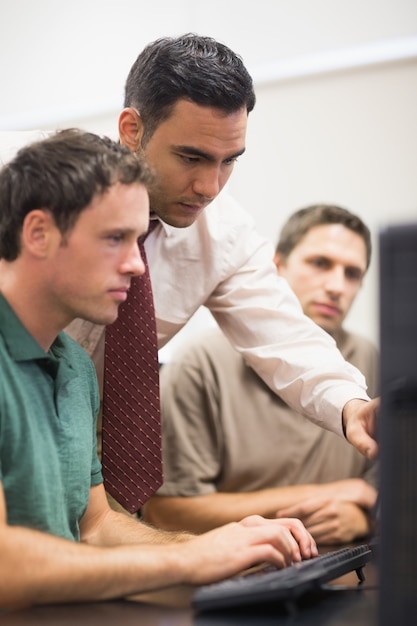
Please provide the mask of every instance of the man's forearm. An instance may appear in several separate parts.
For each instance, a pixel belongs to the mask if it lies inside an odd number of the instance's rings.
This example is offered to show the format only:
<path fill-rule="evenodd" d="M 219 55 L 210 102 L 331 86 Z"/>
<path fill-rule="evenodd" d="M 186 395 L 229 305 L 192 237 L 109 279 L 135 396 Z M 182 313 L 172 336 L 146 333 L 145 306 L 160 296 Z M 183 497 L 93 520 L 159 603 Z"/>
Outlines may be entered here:
<path fill-rule="evenodd" d="M 129 544 L 150 544 L 154 545 L 183 542 L 189 540 L 193 535 L 187 532 L 180 530 L 176 531 L 164 530 L 161 528 L 156 528 L 148 523 L 133 517 L 128 516 L 122 513 L 110 510 L 99 526 L 95 528 L 94 533 L 87 533 L 82 535 L 82 540 L 92 545 L 98 545 L 113 546 Z"/>
<path fill-rule="evenodd" d="M 176 583 L 175 575 L 181 575 L 176 566 L 174 553 L 166 552 L 163 547 L 141 546 L 137 548 L 122 546 L 112 549 L 78 543 L 33 530 L 19 527 L 6 527 L 1 529 L 0 548 L 1 553 L 0 576 L 0 607 L 18 607 L 39 604 L 108 599 L 166 586 Z M 18 556 L 23 556 L 19 561 L 21 567 L 15 568 Z"/>
<path fill-rule="evenodd" d="M 173 531 L 186 528 L 190 532 L 200 533 L 233 521 L 237 521 L 247 516 L 256 514 L 269 518 L 275 518 L 277 509 L 293 505 L 301 499 L 309 497 L 314 494 L 319 486 L 315 484 L 272 488 L 246 493 L 215 493 L 193 497 L 170 497 L 154 496 L 145 505 L 143 511 L 145 520 L 160 528 Z"/>
<path fill-rule="evenodd" d="M 144 508 L 145 519 L 157 527 L 172 531 L 183 529 L 196 533 L 201 533 L 229 522 L 239 520 L 249 515 L 257 514 L 269 518 L 275 518 L 278 511 L 296 506 L 310 498 L 318 496 L 336 500 L 343 500 L 353 502 L 365 509 L 371 509 L 376 499 L 376 489 L 361 479 L 347 479 L 328 483 L 285 486 L 244 493 L 215 493 L 193 497 L 169 497 L 155 496 L 148 501 Z"/>

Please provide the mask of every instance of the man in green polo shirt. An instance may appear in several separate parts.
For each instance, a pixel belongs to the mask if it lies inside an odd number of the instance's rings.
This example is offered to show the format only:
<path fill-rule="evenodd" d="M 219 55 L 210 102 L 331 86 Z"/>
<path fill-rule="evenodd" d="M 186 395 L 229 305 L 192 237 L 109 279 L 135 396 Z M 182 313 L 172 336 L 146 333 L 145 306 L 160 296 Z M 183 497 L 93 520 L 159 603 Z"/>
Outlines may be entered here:
<path fill-rule="evenodd" d="M 0 353 L 1 370 L 0 395 L 1 469 L 9 524 L 27 526 L 78 541 L 80 537 L 79 521 L 84 513 L 89 495 L 90 485 L 96 485 L 102 482 L 100 467 L 94 448 L 95 440 L 91 416 L 98 413 L 95 373 L 88 358 L 84 358 L 63 333 L 58 336 L 47 353 L 20 321 L 4 297 L 0 292 L 0 326 L 1 330 Z M 3 408 L 14 417 L 9 420 L 3 413 Z M 77 433 L 77 438 L 69 436 L 73 430 Z"/>
<path fill-rule="evenodd" d="M 91 134 L 69 129 L 22 149 L 0 173 L 0 608 L 46 603 L 94 600 L 125 596 L 181 583 L 204 584 L 233 574 L 253 563 L 267 560 L 282 566 L 318 553 L 313 539 L 298 520 L 268 520 L 255 516 L 199 536 L 163 532 L 110 508 L 104 490 L 96 448 L 96 420 L 100 398 L 94 368 L 85 351 L 61 331 L 77 316 L 99 324 L 113 323 L 132 277 L 145 272 L 136 239 L 148 229 L 150 175 L 145 165 L 125 147 Z"/>

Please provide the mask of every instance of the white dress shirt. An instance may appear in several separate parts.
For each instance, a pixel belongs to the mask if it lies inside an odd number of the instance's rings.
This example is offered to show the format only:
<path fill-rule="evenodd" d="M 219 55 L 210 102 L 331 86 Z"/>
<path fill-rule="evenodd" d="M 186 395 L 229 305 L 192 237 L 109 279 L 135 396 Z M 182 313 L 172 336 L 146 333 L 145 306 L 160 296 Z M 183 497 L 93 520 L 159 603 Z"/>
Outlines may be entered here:
<path fill-rule="evenodd" d="M 157 321 L 159 347 L 161 347 L 182 328 L 200 305 L 206 305 L 232 344 L 273 390 L 277 391 L 286 402 L 322 426 L 342 435 L 341 413 L 346 401 L 355 398 L 368 399 L 364 377 L 360 372 L 344 360 L 331 337 L 303 314 L 300 304 L 285 280 L 278 276 L 273 260 L 273 247 L 256 232 L 253 219 L 231 198 L 223 193 L 206 208 L 191 227 L 180 229 L 162 223 L 146 238 L 145 247 L 151 274 Z"/>

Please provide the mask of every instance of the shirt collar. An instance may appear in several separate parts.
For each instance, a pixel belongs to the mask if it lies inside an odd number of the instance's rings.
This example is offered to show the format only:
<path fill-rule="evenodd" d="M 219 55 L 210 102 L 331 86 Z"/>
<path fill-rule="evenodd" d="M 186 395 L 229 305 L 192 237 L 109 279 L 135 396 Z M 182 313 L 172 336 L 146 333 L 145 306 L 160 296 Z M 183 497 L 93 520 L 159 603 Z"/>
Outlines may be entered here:
<path fill-rule="evenodd" d="M 189 234 L 190 230 L 198 220 L 198 218 L 194 223 L 187 227 L 181 228 L 173 226 L 168 224 L 158 217 L 155 213 L 151 212 L 150 215 L 150 221 L 158 221 L 166 237 L 168 238 L 175 234 L 178 234 L 178 232 L 187 231 L 187 235 Z M 157 229 L 157 225 L 149 229 L 151 233 L 156 229 Z M 157 231 L 158 234 L 161 231 Z"/>
<path fill-rule="evenodd" d="M 50 358 L 50 355 L 45 352 L 38 343 L 23 325 L 9 304 L 4 296 L 0 292 L 0 333 L 11 357 L 16 361 L 21 361 Z"/>

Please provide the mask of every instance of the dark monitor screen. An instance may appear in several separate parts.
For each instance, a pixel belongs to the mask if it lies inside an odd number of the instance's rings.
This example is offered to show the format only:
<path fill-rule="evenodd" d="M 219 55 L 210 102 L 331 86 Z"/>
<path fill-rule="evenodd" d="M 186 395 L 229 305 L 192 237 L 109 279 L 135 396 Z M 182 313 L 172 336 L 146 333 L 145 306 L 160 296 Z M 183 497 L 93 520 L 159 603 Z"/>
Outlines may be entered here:
<path fill-rule="evenodd" d="M 381 405 L 378 423 L 378 437 L 380 445 L 380 610 L 379 623 L 383 626 L 414 623 L 417 615 L 417 222 L 390 226 L 380 232 L 380 271 L 379 275 L 380 291 L 380 339 L 381 361 L 380 375 Z"/>

